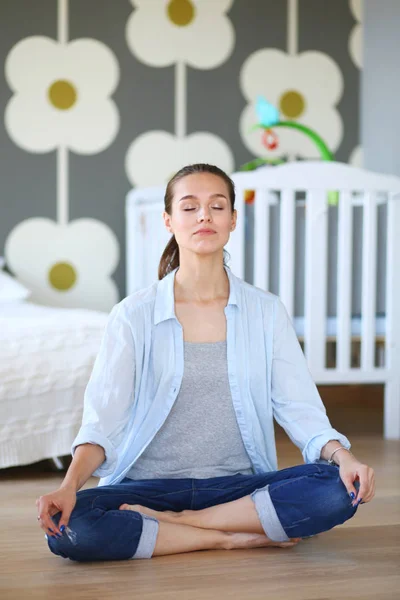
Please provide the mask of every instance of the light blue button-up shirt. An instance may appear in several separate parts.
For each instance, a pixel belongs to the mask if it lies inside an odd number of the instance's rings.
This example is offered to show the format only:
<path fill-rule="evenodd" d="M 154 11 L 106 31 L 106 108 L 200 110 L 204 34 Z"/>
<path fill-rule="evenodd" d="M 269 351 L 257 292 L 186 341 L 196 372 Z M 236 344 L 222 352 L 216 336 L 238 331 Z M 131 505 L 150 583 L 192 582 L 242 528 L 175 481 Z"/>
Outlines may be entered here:
<path fill-rule="evenodd" d="M 71 450 L 73 454 L 78 444 L 89 443 L 98 444 L 104 448 L 106 459 L 93 475 L 100 477 L 99 485 L 111 485 L 120 482 L 165 422 L 179 392 L 184 370 L 183 330 L 175 314 L 174 304 L 174 284 L 176 269 L 162 280 L 125 298 L 112 309 L 85 394 L 82 424 Z M 338 440 L 347 448 L 351 448 L 348 439 L 333 428 L 309 371 L 294 329 L 283 304 L 277 296 L 246 283 L 226 268 L 230 286 L 228 303 L 224 310 L 227 322 L 227 356 L 229 383 L 238 425 L 255 474 L 278 469 L 273 423 L 274 417 L 301 450 L 305 463 L 319 461 L 322 447 L 330 440 Z"/>

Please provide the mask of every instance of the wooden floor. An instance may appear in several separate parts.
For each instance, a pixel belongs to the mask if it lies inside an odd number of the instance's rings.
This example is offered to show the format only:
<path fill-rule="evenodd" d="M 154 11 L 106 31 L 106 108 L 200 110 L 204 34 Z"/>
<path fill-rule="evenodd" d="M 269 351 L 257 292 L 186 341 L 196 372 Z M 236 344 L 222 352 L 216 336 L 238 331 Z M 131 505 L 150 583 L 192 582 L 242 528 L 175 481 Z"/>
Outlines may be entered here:
<path fill-rule="evenodd" d="M 40 599 L 75 600 L 124 599 L 165 600 L 247 599 L 258 600 L 400 600 L 400 442 L 384 441 L 376 432 L 365 436 L 352 434 L 353 451 L 360 459 L 373 467 L 376 473 L 377 491 L 375 499 L 371 503 L 360 506 L 357 515 L 347 523 L 331 531 L 301 542 L 293 549 L 266 549 L 198 552 L 138 561 L 80 564 L 54 556 L 48 551 L 43 532 L 37 526 L 35 498 L 56 488 L 63 475 L 52 471 L 46 463 L 0 471 L 0 600 Z M 301 463 L 300 452 L 284 436 L 278 435 L 279 468 Z M 91 479 L 85 487 L 94 486 L 97 480 Z"/>

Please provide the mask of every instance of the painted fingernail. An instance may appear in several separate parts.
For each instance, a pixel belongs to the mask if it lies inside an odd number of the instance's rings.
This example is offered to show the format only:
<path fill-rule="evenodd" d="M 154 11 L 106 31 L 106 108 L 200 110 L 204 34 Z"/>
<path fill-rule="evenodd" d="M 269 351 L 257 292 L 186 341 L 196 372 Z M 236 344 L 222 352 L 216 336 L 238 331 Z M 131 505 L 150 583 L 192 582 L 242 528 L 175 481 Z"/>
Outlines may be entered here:
<path fill-rule="evenodd" d="M 50 528 L 49 527 L 49 532 L 50 530 L 53 534 L 55 532 Z"/>
<path fill-rule="evenodd" d="M 353 501 L 355 499 L 355 495 L 354 492 L 350 492 L 350 496 Z"/>
<path fill-rule="evenodd" d="M 65 529 L 65 525 L 62 525 L 60 528 L 61 533 L 63 533 Z"/>

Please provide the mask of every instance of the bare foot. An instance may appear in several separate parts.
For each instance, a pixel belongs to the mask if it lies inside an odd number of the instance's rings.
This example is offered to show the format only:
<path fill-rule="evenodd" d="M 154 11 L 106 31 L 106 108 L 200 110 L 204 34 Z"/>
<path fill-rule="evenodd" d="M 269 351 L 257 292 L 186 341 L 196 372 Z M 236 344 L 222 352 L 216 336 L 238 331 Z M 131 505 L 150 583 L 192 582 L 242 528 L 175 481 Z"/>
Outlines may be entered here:
<path fill-rule="evenodd" d="M 235 533 L 226 532 L 227 534 L 227 540 L 223 547 L 226 549 L 245 549 L 263 547 L 273 547 L 290 548 L 295 546 L 299 542 L 301 538 L 292 538 L 287 542 L 276 542 L 261 534 Z"/>
<path fill-rule="evenodd" d="M 119 510 L 128 510 L 138 512 L 157 519 L 157 520 L 172 523 L 177 523 L 177 520 L 181 514 L 181 513 L 170 511 L 158 511 L 145 507 L 141 505 L 134 505 L 124 504 L 119 507 Z"/>

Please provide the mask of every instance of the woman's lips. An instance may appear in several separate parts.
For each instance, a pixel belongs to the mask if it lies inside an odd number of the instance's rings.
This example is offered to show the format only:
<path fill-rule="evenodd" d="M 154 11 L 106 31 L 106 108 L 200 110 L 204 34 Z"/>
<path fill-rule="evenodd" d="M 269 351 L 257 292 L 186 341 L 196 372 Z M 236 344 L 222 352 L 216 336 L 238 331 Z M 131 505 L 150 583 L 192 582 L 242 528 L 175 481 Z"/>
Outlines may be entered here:
<path fill-rule="evenodd" d="M 200 230 L 196 232 L 196 235 L 208 235 L 215 234 L 216 232 L 212 230 L 206 229 L 202 230 Z"/>

